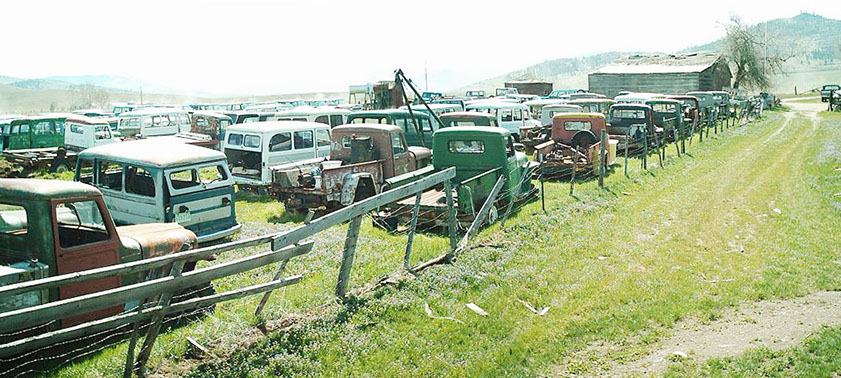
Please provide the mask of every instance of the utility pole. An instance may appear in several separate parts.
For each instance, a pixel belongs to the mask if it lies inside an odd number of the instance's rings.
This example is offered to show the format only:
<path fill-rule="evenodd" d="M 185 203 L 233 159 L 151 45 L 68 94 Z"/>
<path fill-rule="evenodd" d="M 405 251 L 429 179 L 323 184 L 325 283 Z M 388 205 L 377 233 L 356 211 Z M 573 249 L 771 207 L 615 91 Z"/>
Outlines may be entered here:
<path fill-rule="evenodd" d="M 764 53 L 763 76 L 764 74 L 767 78 L 767 54 L 768 30 L 767 32 L 768 21 L 766 21 L 764 25 Z"/>
<path fill-rule="evenodd" d="M 427 63 L 425 60 L 424 65 L 425 84 L 425 91 L 429 92 L 428 81 L 428 74 L 427 67 Z"/>
<path fill-rule="evenodd" d="M 142 106 L 143 102 L 143 98 L 142 86 L 142 84 L 140 87 L 140 103 Z"/>

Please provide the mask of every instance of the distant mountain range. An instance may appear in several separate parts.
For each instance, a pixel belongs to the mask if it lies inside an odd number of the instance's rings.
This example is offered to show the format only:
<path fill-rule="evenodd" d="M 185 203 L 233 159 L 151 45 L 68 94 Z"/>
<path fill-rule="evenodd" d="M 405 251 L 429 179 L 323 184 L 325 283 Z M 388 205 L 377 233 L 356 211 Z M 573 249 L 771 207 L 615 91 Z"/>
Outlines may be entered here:
<path fill-rule="evenodd" d="M 787 69 L 797 70 L 799 66 L 811 66 L 832 64 L 841 62 L 841 20 L 830 19 L 810 13 L 802 13 L 794 17 L 776 19 L 754 25 L 752 29 L 759 35 L 764 36 L 767 24 L 768 46 L 768 55 L 792 56 L 787 63 Z M 638 54 L 656 54 L 656 52 L 608 52 L 599 54 L 573 58 L 553 59 L 522 69 L 474 83 L 452 91 L 453 94 L 463 94 L 466 89 L 490 89 L 502 87 L 506 80 L 532 79 L 541 79 L 553 82 L 556 88 L 587 88 L 587 74 L 612 62 L 623 56 Z M 695 46 L 679 51 L 681 53 L 712 51 L 720 51 L 725 39 L 720 39 L 703 45 Z"/>

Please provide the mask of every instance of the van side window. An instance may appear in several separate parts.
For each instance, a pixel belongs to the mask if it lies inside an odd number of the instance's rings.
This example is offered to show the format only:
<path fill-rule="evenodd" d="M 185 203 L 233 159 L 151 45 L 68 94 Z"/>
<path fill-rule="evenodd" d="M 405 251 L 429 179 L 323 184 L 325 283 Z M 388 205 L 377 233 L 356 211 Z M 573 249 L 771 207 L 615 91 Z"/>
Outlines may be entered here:
<path fill-rule="evenodd" d="M 50 121 L 42 121 L 35 124 L 33 131 L 35 135 L 42 135 L 51 134 L 53 133 L 53 129 L 51 124 Z"/>
<path fill-rule="evenodd" d="M 319 123 L 325 124 L 329 124 L 329 119 L 328 115 L 322 115 L 315 118 L 314 122 Z"/>
<path fill-rule="evenodd" d="M 75 124 L 71 124 L 70 127 L 70 129 L 71 133 L 78 134 L 84 134 L 84 130 L 83 126 Z"/>
<path fill-rule="evenodd" d="M 20 238 L 25 237 L 28 231 L 28 215 L 25 209 L 21 206 L 3 203 L 0 203 L 0 235 L 5 236 L 12 236 Z"/>
<path fill-rule="evenodd" d="M 125 182 L 126 192 L 143 196 L 151 197 L 155 197 L 155 188 L 156 188 L 153 176 L 148 171 L 143 168 L 130 166 L 126 166 L 125 173 L 126 173 Z"/>
<path fill-rule="evenodd" d="M 340 115 L 331 115 L 330 118 L 330 124 L 331 126 L 335 126 L 340 125 L 344 123 L 343 118 L 343 116 L 339 114 Z"/>
<path fill-rule="evenodd" d="M 109 127 L 105 125 L 101 125 L 103 126 L 96 126 L 95 131 L 95 138 L 96 140 L 100 140 L 111 139 L 111 135 Z"/>
<path fill-rule="evenodd" d="M 426 118 L 422 118 L 416 117 L 416 119 L 422 131 L 433 131 L 431 124 L 430 119 Z"/>
<path fill-rule="evenodd" d="M 285 133 L 279 133 L 274 135 L 270 140 L 268 148 L 270 152 L 283 151 L 292 150 L 292 145 L 291 136 L 289 132 Z"/>
<path fill-rule="evenodd" d="M 20 133 L 23 134 L 28 134 L 30 129 L 30 128 L 29 124 L 25 123 L 20 125 Z"/>
<path fill-rule="evenodd" d="M 501 116 L 501 121 L 504 122 L 508 122 L 512 121 L 513 117 L 511 109 L 503 109 L 501 110 L 500 111 Z"/>
<path fill-rule="evenodd" d="M 199 185 L 200 182 L 195 169 L 187 169 L 179 171 L 171 172 L 169 176 L 170 183 L 174 189 L 182 189 L 191 187 Z"/>
<path fill-rule="evenodd" d="M 304 131 L 298 131 L 294 132 L 294 149 L 307 149 L 313 147 L 313 132 L 309 130 Z"/>
<path fill-rule="evenodd" d="M 400 154 L 406 151 L 404 140 L 401 134 L 396 132 L 392 132 L 391 134 L 393 153 L 395 155 Z"/>
<path fill-rule="evenodd" d="M 316 139 L 317 147 L 323 147 L 330 146 L 331 140 L 330 134 L 328 130 L 322 129 L 316 129 Z"/>
<path fill-rule="evenodd" d="M 79 170 L 78 181 L 84 183 L 93 185 L 94 171 L 94 161 L 90 159 L 79 159 Z"/>
<path fill-rule="evenodd" d="M 105 188 L 113 190 L 121 191 L 123 187 L 123 166 L 119 164 L 110 162 L 101 161 L 99 164 L 98 181 L 99 186 Z"/>
<path fill-rule="evenodd" d="M 242 145 L 243 138 L 242 134 L 233 133 L 228 135 L 228 144 L 231 145 L 237 146 Z"/>
<path fill-rule="evenodd" d="M 514 109 L 513 112 L 513 121 L 522 121 L 523 119 L 523 117 L 521 109 Z"/>

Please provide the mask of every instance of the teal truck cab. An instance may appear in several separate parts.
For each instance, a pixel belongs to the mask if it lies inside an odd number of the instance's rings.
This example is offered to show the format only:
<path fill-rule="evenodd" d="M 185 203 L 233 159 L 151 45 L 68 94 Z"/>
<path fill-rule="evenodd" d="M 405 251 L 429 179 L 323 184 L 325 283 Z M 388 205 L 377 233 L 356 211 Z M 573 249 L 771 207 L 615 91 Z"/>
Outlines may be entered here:
<path fill-rule="evenodd" d="M 678 133 L 684 132 L 683 117 L 683 111 L 681 102 L 673 99 L 654 99 L 646 101 L 646 105 L 651 107 L 653 115 L 653 121 L 656 127 L 662 129 L 666 140 L 671 142 L 678 138 Z"/>
<path fill-rule="evenodd" d="M 531 177 L 539 164 L 529 161 L 521 145 L 515 143 L 512 135 L 506 130 L 500 127 L 463 126 L 441 129 L 434 134 L 433 167 L 425 173 L 429 174 L 452 167 L 456 167 L 456 176 L 453 180 L 455 206 L 460 227 L 464 230 L 471 224 L 499 178 L 504 176 L 504 183 L 499 196 L 488 212 L 487 224 L 495 222 L 501 214 L 500 208 L 512 202 L 520 203 L 536 197 L 537 189 L 531 184 Z M 447 212 L 446 194 L 441 187 L 422 193 L 418 223 L 424 227 L 439 227 L 446 226 L 448 217 L 441 214 Z M 385 225 L 389 228 L 394 228 L 399 224 L 409 222 L 415 200 L 415 196 L 402 200 L 375 215 L 376 224 Z"/>
<path fill-rule="evenodd" d="M 429 114 L 420 111 L 416 108 L 413 108 L 411 116 L 408 109 L 395 109 L 375 110 L 359 111 L 351 113 L 348 117 L 347 124 L 383 124 L 394 125 L 402 129 L 409 146 L 432 147 L 432 135 L 439 127 Z M 413 123 L 412 116 L 415 118 Z"/>
<path fill-rule="evenodd" d="M 611 106 L 608 126 L 607 131 L 611 137 L 619 141 L 617 148 L 623 151 L 626 147 L 633 153 L 641 152 L 646 145 L 651 146 L 655 138 L 654 136 L 657 131 L 654 122 L 653 113 L 651 107 L 647 105 L 631 103 L 618 103 Z"/>
<path fill-rule="evenodd" d="M 107 206 L 117 223 L 126 225 L 162 222 L 176 222 L 197 234 L 199 243 L 215 241 L 231 235 L 240 229 L 241 225 L 237 222 L 234 204 L 234 181 L 229 169 L 225 155 L 219 151 L 163 139 L 153 139 L 116 143 L 88 149 L 80 153 L 77 160 L 75 180 L 92 185 L 102 191 Z"/>
<path fill-rule="evenodd" d="M 196 244 L 196 234 L 176 224 L 148 224 L 136 226 L 116 227 L 99 190 L 87 184 L 55 180 L 21 179 L 0 179 L 0 287 L 32 280 L 165 255 L 194 248 Z M 135 283 L 143 279 L 145 271 L 130 275 L 110 277 L 66 285 L 50 290 L 26 292 L 10 296 L 0 297 L 0 313 L 11 311 Z M 57 317 L 57 321 L 42 331 L 118 314 L 128 308 L 128 304 L 67 318 Z M 185 271 L 194 268 L 196 262 L 190 262 Z"/>

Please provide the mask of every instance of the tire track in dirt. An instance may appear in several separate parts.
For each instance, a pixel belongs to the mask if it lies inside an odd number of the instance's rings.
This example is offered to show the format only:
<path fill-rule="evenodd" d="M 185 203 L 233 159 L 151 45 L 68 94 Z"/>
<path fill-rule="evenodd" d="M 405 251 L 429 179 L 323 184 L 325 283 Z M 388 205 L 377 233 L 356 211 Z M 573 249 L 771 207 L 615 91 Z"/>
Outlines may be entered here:
<path fill-rule="evenodd" d="M 821 325 L 841 325 L 841 292 L 821 292 L 804 297 L 783 301 L 767 301 L 742 304 L 714 324 L 701 326 L 695 319 L 679 323 L 675 334 L 662 342 L 662 346 L 643 358 L 625 365 L 617 366 L 610 370 L 610 375 L 649 375 L 662 373 L 673 359 L 689 356 L 700 360 L 737 355 L 748 349 L 762 345 L 774 349 L 782 349 L 799 343 Z M 729 170 L 747 168 L 744 181 L 724 182 L 716 187 L 737 198 L 736 203 L 743 207 L 756 209 L 773 204 L 774 197 L 783 194 L 774 189 L 779 187 L 792 189 L 797 170 L 791 163 L 804 164 L 809 145 L 814 142 L 807 136 L 818 127 L 819 119 L 816 112 L 798 108 L 798 113 L 786 112 L 784 123 L 758 145 L 754 144 L 751 149 L 759 147 L 758 153 L 734 165 Z M 793 144 L 783 138 L 775 138 L 787 129 L 791 130 L 785 135 L 799 135 Z M 757 189 L 766 192 L 759 196 L 751 196 Z M 768 227 L 757 222 L 753 226 Z M 749 203 L 744 201 L 750 198 L 755 198 Z M 744 182 L 751 183 L 745 188 Z M 804 117 L 809 122 L 802 122 Z"/>

